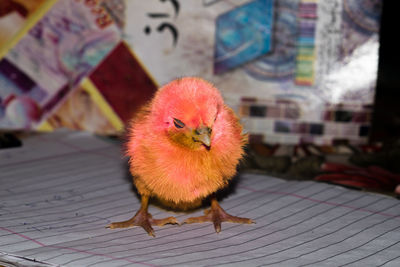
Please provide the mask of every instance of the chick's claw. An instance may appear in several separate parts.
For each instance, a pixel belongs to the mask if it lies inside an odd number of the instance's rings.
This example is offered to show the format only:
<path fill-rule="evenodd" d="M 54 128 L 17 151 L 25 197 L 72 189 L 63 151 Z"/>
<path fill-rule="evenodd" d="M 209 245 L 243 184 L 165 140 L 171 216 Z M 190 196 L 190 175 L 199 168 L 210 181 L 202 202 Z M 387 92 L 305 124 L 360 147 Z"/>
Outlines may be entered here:
<path fill-rule="evenodd" d="M 179 224 L 176 218 L 175 217 L 171 217 L 160 219 L 153 219 L 151 214 L 144 210 L 139 210 L 134 217 L 126 221 L 120 222 L 115 222 L 108 225 L 105 227 L 108 228 L 112 229 L 119 228 L 127 228 L 135 226 L 139 226 L 143 228 L 149 235 L 155 237 L 154 231 L 151 225 L 162 226 L 166 224 Z"/>
<path fill-rule="evenodd" d="M 211 205 L 211 209 L 208 209 L 204 211 L 205 216 L 193 217 L 189 218 L 184 221 L 183 224 L 199 223 L 208 222 L 213 222 L 215 230 L 218 234 L 221 230 L 221 223 L 223 222 L 227 222 L 245 224 L 250 224 L 255 223 L 254 221 L 248 218 L 245 218 L 233 216 L 227 213 L 219 206 L 218 202 L 214 199 L 213 198 Z"/>

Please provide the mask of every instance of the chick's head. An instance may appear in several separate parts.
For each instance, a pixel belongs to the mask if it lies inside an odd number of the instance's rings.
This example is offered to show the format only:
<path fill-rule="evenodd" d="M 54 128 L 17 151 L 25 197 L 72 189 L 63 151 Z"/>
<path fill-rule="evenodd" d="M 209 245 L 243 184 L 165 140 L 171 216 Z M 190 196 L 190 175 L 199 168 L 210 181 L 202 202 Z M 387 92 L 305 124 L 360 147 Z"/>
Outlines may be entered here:
<path fill-rule="evenodd" d="M 153 100 L 152 111 L 154 118 L 155 127 L 160 134 L 165 134 L 173 144 L 193 150 L 210 150 L 213 144 L 214 129 L 214 125 L 218 120 L 219 111 L 224 105 L 222 97 L 216 88 L 211 84 L 199 78 L 188 77 L 175 80 L 164 86 L 158 91 Z"/>

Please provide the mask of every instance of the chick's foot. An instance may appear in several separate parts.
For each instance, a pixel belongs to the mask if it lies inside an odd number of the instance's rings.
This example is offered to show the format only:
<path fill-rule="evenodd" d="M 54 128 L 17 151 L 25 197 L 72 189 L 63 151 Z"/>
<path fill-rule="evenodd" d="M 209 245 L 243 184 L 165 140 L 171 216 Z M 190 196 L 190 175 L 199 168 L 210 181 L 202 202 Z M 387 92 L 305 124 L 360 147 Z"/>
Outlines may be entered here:
<path fill-rule="evenodd" d="M 175 217 L 169 217 L 161 219 L 153 219 L 151 214 L 147 212 L 148 202 L 148 197 L 142 197 L 142 205 L 138 212 L 130 219 L 126 221 L 118 222 L 114 222 L 106 226 L 106 228 L 114 229 L 117 228 L 127 228 L 135 226 L 139 226 L 143 228 L 149 235 L 155 237 L 154 231 L 152 225 L 158 226 L 162 226 L 166 224 L 180 224 Z"/>
<path fill-rule="evenodd" d="M 106 226 L 106 228 L 114 229 L 117 228 L 127 228 L 135 226 L 139 226 L 143 228 L 149 235 L 155 237 L 154 231 L 152 227 L 152 225 L 158 226 L 162 226 L 166 224 L 179 224 L 176 218 L 175 217 L 171 217 L 160 219 L 153 219 L 151 214 L 146 211 L 142 210 L 139 210 L 134 217 L 126 221 L 120 222 L 114 222 Z"/>
<path fill-rule="evenodd" d="M 225 212 L 219 205 L 216 199 L 214 197 L 211 201 L 211 208 L 204 211 L 205 216 L 193 217 L 189 218 L 184 221 L 183 224 L 199 223 L 208 222 L 213 222 L 215 229 L 215 230 L 218 234 L 221 230 L 221 224 L 222 222 L 226 222 L 246 224 L 250 224 L 255 223 L 254 221 L 248 218 L 245 218 L 233 216 Z"/>

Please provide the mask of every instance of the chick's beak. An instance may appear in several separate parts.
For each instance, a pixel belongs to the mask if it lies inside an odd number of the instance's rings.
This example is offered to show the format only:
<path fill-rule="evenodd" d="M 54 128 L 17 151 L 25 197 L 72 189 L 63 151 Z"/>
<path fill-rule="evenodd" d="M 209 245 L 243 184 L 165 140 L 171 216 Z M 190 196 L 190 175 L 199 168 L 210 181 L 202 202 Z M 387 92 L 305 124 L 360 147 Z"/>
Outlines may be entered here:
<path fill-rule="evenodd" d="M 194 134 L 193 136 L 194 140 L 203 143 L 206 147 L 210 147 L 211 145 L 211 129 L 208 127 L 199 127 L 201 128 L 197 128 L 194 132 Z"/>

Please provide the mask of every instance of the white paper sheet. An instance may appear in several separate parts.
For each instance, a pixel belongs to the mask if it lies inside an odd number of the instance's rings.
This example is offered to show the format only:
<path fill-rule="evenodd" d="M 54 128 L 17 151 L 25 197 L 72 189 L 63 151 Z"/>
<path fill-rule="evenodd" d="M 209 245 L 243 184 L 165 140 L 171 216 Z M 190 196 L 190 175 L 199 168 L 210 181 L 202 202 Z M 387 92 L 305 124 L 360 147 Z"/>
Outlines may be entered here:
<path fill-rule="evenodd" d="M 155 227 L 156 238 L 151 237 L 140 227 L 112 230 L 104 228 L 109 222 L 129 219 L 141 205 L 132 189 L 132 183 L 119 145 L 104 141 L 85 133 L 63 131 L 26 138 L 22 148 L 0 150 L 0 253 L 0 265 L 9 262 L 38 266 L 60 265 L 65 266 L 235 266 L 337 266 L 341 265 L 368 266 L 400 266 L 400 204 L 398 200 L 385 196 L 355 191 L 321 183 L 288 181 L 260 175 L 241 174 L 235 190 L 220 202 L 221 206 L 233 215 L 248 217 L 257 221 L 252 225 L 243 225 L 223 223 L 221 233 L 216 234 L 211 223 Z M 175 215 L 180 222 L 189 217 L 201 215 L 202 209 L 191 213 L 172 213 L 151 205 L 149 211 L 156 219 Z"/>

